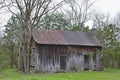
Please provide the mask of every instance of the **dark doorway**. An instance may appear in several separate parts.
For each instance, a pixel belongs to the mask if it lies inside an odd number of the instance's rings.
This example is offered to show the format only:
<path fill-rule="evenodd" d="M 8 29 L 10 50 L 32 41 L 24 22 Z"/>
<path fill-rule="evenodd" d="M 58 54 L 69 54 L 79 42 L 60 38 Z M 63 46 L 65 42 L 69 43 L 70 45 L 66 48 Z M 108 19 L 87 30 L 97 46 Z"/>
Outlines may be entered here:
<path fill-rule="evenodd" d="M 96 53 L 94 53 L 93 58 L 93 63 L 94 69 L 92 70 L 96 70 Z"/>
<path fill-rule="evenodd" d="M 66 68 L 66 56 L 60 56 L 60 69 L 65 70 Z"/>
<path fill-rule="evenodd" d="M 84 69 L 87 70 L 89 69 L 89 56 L 88 55 L 84 55 Z"/>

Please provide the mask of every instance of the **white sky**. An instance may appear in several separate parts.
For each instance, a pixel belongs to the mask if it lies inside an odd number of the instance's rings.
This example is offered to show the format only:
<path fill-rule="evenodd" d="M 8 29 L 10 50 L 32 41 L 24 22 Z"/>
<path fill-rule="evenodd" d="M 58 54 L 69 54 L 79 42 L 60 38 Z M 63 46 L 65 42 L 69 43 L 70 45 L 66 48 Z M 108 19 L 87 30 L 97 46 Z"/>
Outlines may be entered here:
<path fill-rule="evenodd" d="M 106 13 L 110 13 L 111 17 L 115 16 L 115 13 L 116 15 L 119 11 L 120 13 L 120 0 L 98 0 L 94 5 L 94 6 L 96 10 L 96 11 L 106 14 Z M 3 14 L 0 14 L 0 32 L 2 32 L 1 29 L 2 31 L 3 27 L 7 22 L 11 15 L 10 13 L 6 12 L 2 12 Z M 90 22 L 89 24 L 91 24 Z M 1 13 L 1 12 L 0 12 L 0 13 Z"/>
<path fill-rule="evenodd" d="M 113 17 L 116 13 L 120 12 L 120 0 L 99 0 L 95 3 L 95 7 L 96 9 L 97 10 L 104 13 L 110 13 Z"/>

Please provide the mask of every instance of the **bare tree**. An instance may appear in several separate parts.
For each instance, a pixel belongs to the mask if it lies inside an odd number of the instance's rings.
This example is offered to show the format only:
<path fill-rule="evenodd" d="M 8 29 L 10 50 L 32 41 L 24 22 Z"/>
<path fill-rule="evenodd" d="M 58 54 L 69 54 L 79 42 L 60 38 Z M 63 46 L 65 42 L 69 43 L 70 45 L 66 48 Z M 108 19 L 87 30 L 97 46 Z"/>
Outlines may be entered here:
<path fill-rule="evenodd" d="M 11 13 L 15 15 L 19 20 L 21 28 L 20 29 L 20 33 L 21 31 L 20 35 L 21 35 L 20 39 L 19 52 L 18 65 L 19 63 L 18 67 L 19 71 L 26 72 L 30 71 L 29 70 L 30 64 L 30 56 L 32 48 L 32 31 L 38 24 L 44 15 L 54 9 L 57 9 L 55 8 L 63 2 L 64 1 L 62 1 L 54 6 L 52 6 L 52 0 L 10 0 L 8 1 L 6 0 L 5 4 L 10 3 L 12 4 L 9 6 L 7 6 L 7 7 Z"/>
<path fill-rule="evenodd" d="M 120 13 L 118 13 L 115 17 L 114 21 L 113 21 L 115 25 L 116 25 L 119 30 L 117 38 L 118 42 L 120 42 Z"/>
<path fill-rule="evenodd" d="M 117 25 L 116 26 L 120 28 L 120 13 L 118 13 L 117 15 L 116 13 L 115 19 L 114 17 L 113 23 Z"/>
<path fill-rule="evenodd" d="M 80 2 L 77 0 L 65 0 L 67 4 L 68 4 L 71 9 L 70 11 L 67 11 L 68 16 L 69 20 L 71 23 L 72 26 L 74 24 L 79 27 L 79 31 L 82 31 L 83 28 L 85 23 L 90 19 L 91 13 L 91 9 L 93 5 L 97 0 L 92 1 L 90 0 L 81 0 L 81 2 Z"/>
<path fill-rule="evenodd" d="M 106 15 L 99 12 L 94 12 L 92 17 L 93 23 L 93 28 L 103 28 L 108 25 L 111 24 L 112 24 L 110 18 L 110 14 L 108 14 Z"/>
<path fill-rule="evenodd" d="M 4 7 L 3 4 L 5 0 L 1 0 L 0 3 L 0 9 L 2 9 Z"/>
<path fill-rule="evenodd" d="M 106 47 L 107 45 L 107 47 L 111 45 L 113 46 L 114 42 L 116 42 L 116 38 L 119 38 L 119 31 L 118 22 L 114 20 L 114 19 L 110 17 L 110 14 L 108 14 L 106 15 L 99 12 L 100 13 L 94 13 L 94 15 L 92 19 L 93 21 L 93 33 L 96 35 L 103 45 L 103 47 Z M 117 18 L 118 20 L 120 19 L 118 18 Z"/>

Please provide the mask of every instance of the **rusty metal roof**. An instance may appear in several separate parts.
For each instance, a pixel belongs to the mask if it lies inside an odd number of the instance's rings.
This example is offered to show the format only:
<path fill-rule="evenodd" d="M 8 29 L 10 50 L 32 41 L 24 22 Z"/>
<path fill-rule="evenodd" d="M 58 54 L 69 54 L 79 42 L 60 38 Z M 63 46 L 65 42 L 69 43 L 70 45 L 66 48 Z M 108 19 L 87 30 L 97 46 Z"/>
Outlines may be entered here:
<path fill-rule="evenodd" d="M 33 33 L 33 38 L 36 43 L 41 44 L 47 44 L 51 45 L 49 44 L 54 45 L 74 45 L 89 46 L 101 46 L 101 45 L 98 39 L 89 32 L 78 32 L 63 30 L 34 30 Z"/>

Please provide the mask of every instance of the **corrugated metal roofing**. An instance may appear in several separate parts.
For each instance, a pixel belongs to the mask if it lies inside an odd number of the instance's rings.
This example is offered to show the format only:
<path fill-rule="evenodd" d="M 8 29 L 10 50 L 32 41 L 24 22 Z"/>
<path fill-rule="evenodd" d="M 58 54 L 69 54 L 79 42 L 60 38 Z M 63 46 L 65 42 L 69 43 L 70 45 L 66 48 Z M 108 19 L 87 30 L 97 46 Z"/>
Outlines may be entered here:
<path fill-rule="evenodd" d="M 101 46 L 101 45 L 98 39 L 89 32 L 78 32 L 63 30 L 34 30 L 33 33 L 33 38 L 36 43 L 41 44 L 47 44 L 51 45 L 49 44 L 56 45 L 74 45 L 89 46 Z"/>

